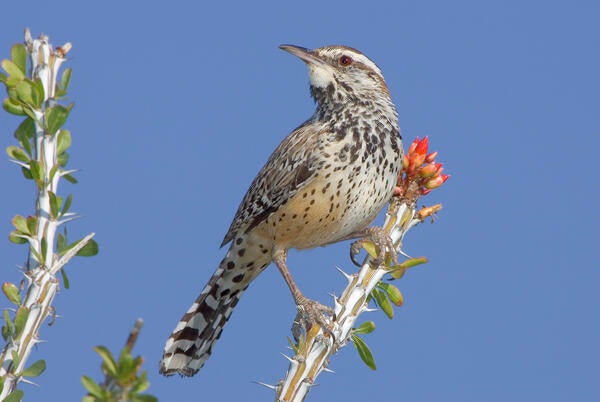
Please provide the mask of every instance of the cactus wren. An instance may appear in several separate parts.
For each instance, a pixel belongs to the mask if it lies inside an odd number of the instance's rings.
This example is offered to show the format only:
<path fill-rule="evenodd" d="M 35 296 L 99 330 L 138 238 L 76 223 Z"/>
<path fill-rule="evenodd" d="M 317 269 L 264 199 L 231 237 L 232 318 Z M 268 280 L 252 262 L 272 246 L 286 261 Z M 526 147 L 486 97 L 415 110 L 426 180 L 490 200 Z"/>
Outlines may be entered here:
<path fill-rule="evenodd" d="M 305 249 L 354 238 L 373 237 L 378 231 L 368 227 L 391 197 L 401 166 L 403 151 L 396 110 L 380 69 L 358 50 L 343 46 L 326 46 L 312 50 L 283 44 L 280 48 L 300 58 L 309 68 L 310 92 L 317 105 L 314 115 L 285 138 L 255 178 L 241 203 L 222 244 L 232 243 L 225 257 L 197 299 L 183 316 L 166 343 L 159 371 L 165 375 L 180 374 L 186 376 L 194 375 L 205 363 L 239 299 L 252 281 L 273 261 L 277 265 L 288 285 L 300 312 L 304 312 L 309 321 L 325 311 L 325 307 L 304 297 L 294 282 L 286 266 L 286 253 L 289 248 Z"/>

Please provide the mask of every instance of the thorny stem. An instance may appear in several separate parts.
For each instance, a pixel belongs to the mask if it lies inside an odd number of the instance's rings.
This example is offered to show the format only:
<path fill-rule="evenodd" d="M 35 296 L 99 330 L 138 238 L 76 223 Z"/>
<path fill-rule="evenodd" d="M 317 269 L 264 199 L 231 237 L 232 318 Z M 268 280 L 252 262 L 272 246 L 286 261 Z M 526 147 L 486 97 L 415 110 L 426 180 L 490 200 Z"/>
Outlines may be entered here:
<path fill-rule="evenodd" d="M 347 344 L 351 337 L 356 320 L 360 314 L 368 309 L 368 296 L 378 283 L 390 270 L 384 266 L 372 267 L 373 258 L 369 256 L 356 274 L 346 275 L 349 283 L 339 298 L 335 298 L 335 317 L 332 322 L 334 339 L 327 335 L 327 332 L 317 325 L 313 325 L 308 331 L 304 331 L 305 335 L 299 342 L 295 356 L 289 359 L 290 363 L 285 378 L 273 387 L 276 391 L 276 401 L 299 402 L 304 400 L 318 375 L 327 367 L 330 357 Z M 427 217 L 441 209 L 441 204 L 416 211 L 416 197 L 409 197 L 393 197 L 387 212 L 386 219 L 383 226 L 385 233 L 389 234 L 397 249 L 401 249 L 402 240 L 409 229 L 421 222 Z"/>
<path fill-rule="evenodd" d="M 28 283 L 24 300 L 19 309 L 25 308 L 28 314 L 23 330 L 14 338 L 10 338 L 0 354 L 0 377 L 4 379 L 4 386 L 0 394 L 0 400 L 4 400 L 10 393 L 14 391 L 33 348 L 39 341 L 38 334 L 43 322 L 53 314 L 52 302 L 59 288 L 59 283 L 55 276 L 62 267 L 80 250 L 87 244 L 94 234 L 89 234 L 60 258 L 54 248 L 56 235 L 60 222 L 52 217 L 50 203 L 50 192 L 57 194 L 58 184 L 61 174 L 51 175 L 52 168 L 57 164 L 57 133 L 47 133 L 44 128 L 44 111 L 55 104 L 55 90 L 59 68 L 65 60 L 65 55 L 72 45 L 67 44 L 54 50 L 46 35 L 33 40 L 28 29 L 25 34 L 26 47 L 32 62 L 32 66 L 30 76 L 32 80 L 40 79 L 44 88 L 44 100 L 39 110 L 32 110 L 35 116 L 34 158 L 42 168 L 44 176 L 36 185 L 37 189 L 36 206 L 37 227 L 36 232 L 29 240 L 31 250 L 35 250 L 38 256 L 43 256 L 43 261 L 38 261 L 36 254 L 31 251 L 26 265 L 24 274 Z"/>

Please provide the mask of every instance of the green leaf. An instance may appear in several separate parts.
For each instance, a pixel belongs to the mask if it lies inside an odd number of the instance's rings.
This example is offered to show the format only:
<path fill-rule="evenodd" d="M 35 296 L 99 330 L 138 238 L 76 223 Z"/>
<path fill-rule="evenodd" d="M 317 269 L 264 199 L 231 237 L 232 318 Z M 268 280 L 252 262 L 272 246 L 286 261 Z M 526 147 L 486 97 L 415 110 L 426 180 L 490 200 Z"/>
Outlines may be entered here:
<path fill-rule="evenodd" d="M 72 68 L 68 68 L 64 70 L 64 71 L 61 78 L 61 87 L 62 91 L 66 94 L 67 91 L 70 83 L 72 72 Z"/>
<path fill-rule="evenodd" d="M 7 79 L 7 77 L 4 73 L 0 72 L 0 82 L 5 83 Z"/>
<path fill-rule="evenodd" d="M 63 281 L 63 286 L 64 284 L 65 289 L 69 289 L 70 285 L 66 272 L 63 267 L 61 270 L 60 270 Z"/>
<path fill-rule="evenodd" d="M 398 279 L 404 276 L 406 270 L 415 266 L 423 264 L 428 262 L 428 259 L 425 257 L 416 257 L 418 258 L 413 258 L 405 260 L 400 264 L 390 267 L 389 272 L 392 279 Z"/>
<path fill-rule="evenodd" d="M 5 340 L 3 341 L 8 341 L 12 336 L 12 334 L 9 327 L 5 325 L 6 326 L 2 326 L 1 332 L 2 338 Z"/>
<path fill-rule="evenodd" d="M 376 365 L 372 353 L 366 343 L 359 337 L 353 334 L 352 337 L 353 342 L 356 347 L 360 357 L 367 366 L 373 370 L 376 370 Z"/>
<path fill-rule="evenodd" d="M 158 399 L 155 397 L 151 395 L 138 395 L 132 398 L 132 402 L 158 402 Z"/>
<path fill-rule="evenodd" d="M 49 181 L 50 181 L 54 180 L 54 177 L 60 168 L 60 165 L 57 163 L 58 164 L 54 164 L 50 170 L 48 177 L 49 177 Z M 57 159 L 60 159 L 60 155 L 59 158 Z"/>
<path fill-rule="evenodd" d="M 10 317 L 9 311 L 6 308 L 4 311 L 4 316 L 5 326 L 3 326 L 2 331 L 2 335 L 5 340 L 6 340 L 10 337 L 14 337 L 14 325 Z"/>
<path fill-rule="evenodd" d="M 27 221 L 28 233 L 33 234 L 35 234 L 37 231 L 37 224 L 38 220 L 36 216 L 29 216 L 28 218 L 27 216 Z"/>
<path fill-rule="evenodd" d="M 411 268 L 418 265 L 423 264 L 428 262 L 428 259 L 425 257 L 418 257 L 414 258 L 411 258 L 404 261 L 401 264 L 391 267 L 393 269 L 404 268 L 406 269 Z"/>
<path fill-rule="evenodd" d="M 30 366 L 24 370 L 22 371 L 21 375 L 25 377 L 36 377 L 40 375 L 44 372 L 46 368 L 46 364 L 45 360 L 38 360 Z"/>
<path fill-rule="evenodd" d="M 4 402 L 18 402 L 22 401 L 24 394 L 22 390 L 18 390 L 18 389 L 10 393 L 4 400 Z"/>
<path fill-rule="evenodd" d="M 27 75 L 27 52 L 25 46 L 22 44 L 15 44 L 11 49 L 11 59 L 15 66 L 19 68 L 23 75 Z"/>
<path fill-rule="evenodd" d="M 120 356 L 117 371 L 117 378 L 120 384 L 130 384 L 133 378 L 135 378 L 136 372 L 136 365 L 133 359 L 126 349 L 123 350 Z"/>
<path fill-rule="evenodd" d="M 69 109 L 61 105 L 56 105 L 53 107 L 47 108 L 44 115 L 44 124 L 46 132 L 51 135 L 55 134 L 65 123 L 69 114 Z"/>
<path fill-rule="evenodd" d="M 401 306 L 404 302 L 403 296 L 399 289 L 395 286 L 389 283 L 380 282 L 377 286 L 381 289 L 386 293 L 389 300 L 397 306 Z"/>
<path fill-rule="evenodd" d="M 57 236 L 57 250 L 59 254 L 62 254 L 67 248 L 67 241 L 66 236 L 65 236 L 60 233 L 58 233 Z"/>
<path fill-rule="evenodd" d="M 15 215 L 12 220 L 12 223 L 15 228 L 20 232 L 27 235 L 31 235 L 32 231 L 31 232 L 26 218 L 20 215 Z"/>
<path fill-rule="evenodd" d="M 43 169 L 43 168 L 39 163 L 39 162 L 31 158 L 30 163 L 30 171 L 33 179 L 37 181 L 42 180 L 44 176 Z"/>
<path fill-rule="evenodd" d="M 2 286 L 2 290 L 7 298 L 13 303 L 20 306 L 21 302 L 20 293 L 18 288 L 14 284 L 9 282 L 5 282 Z"/>
<path fill-rule="evenodd" d="M 46 261 L 47 253 L 48 246 L 46 236 L 42 237 L 40 244 L 41 246 L 41 253 L 42 261 L 44 262 Z"/>
<path fill-rule="evenodd" d="M 94 380 L 89 377 L 85 375 L 81 377 L 81 381 L 83 385 L 89 393 L 93 396 L 97 398 L 102 399 L 103 395 L 102 394 L 102 389 Z"/>
<path fill-rule="evenodd" d="M 33 179 L 33 177 L 31 173 L 31 170 L 27 168 L 23 167 L 21 167 L 21 170 L 23 175 L 26 179 L 31 180 Z"/>
<path fill-rule="evenodd" d="M 9 157 L 24 162 L 29 162 L 30 158 L 29 157 L 24 150 L 16 146 L 12 145 L 7 147 L 6 151 Z"/>
<path fill-rule="evenodd" d="M 30 140 L 34 137 L 35 133 L 35 124 L 33 118 L 27 117 L 29 118 L 24 119 L 15 131 L 14 136 L 19 142 L 20 144 L 30 157 L 32 156 L 32 149 Z"/>
<path fill-rule="evenodd" d="M 35 113 L 31 108 L 24 106 L 23 108 L 23 112 L 28 116 L 35 121 L 37 120 L 37 117 Z"/>
<path fill-rule="evenodd" d="M 15 329 L 15 337 L 19 337 L 22 332 L 25 326 L 29 313 L 29 309 L 23 306 L 19 307 L 16 313 L 14 321 Z"/>
<path fill-rule="evenodd" d="M 402 278 L 405 274 L 407 269 L 398 265 L 391 267 L 390 272 L 391 279 L 393 280 Z"/>
<path fill-rule="evenodd" d="M 147 372 L 145 371 L 140 374 L 131 389 L 131 393 L 136 394 L 138 394 L 145 391 L 145 390 L 149 388 L 150 384 L 147 378 Z"/>
<path fill-rule="evenodd" d="M 68 212 L 72 203 L 73 197 L 71 194 L 69 194 L 66 199 L 64 203 L 62 208 L 61 215 L 63 215 Z"/>
<path fill-rule="evenodd" d="M 372 242 L 368 241 L 364 241 L 362 244 L 364 250 L 373 258 L 377 258 L 379 250 L 378 249 L 376 245 Z"/>
<path fill-rule="evenodd" d="M 21 234 L 15 230 L 16 231 L 11 231 L 9 234 L 9 241 L 16 244 L 24 244 L 28 242 L 29 241 L 25 238 L 23 238 Z"/>
<path fill-rule="evenodd" d="M 20 358 L 16 350 L 12 350 L 11 352 L 12 362 L 13 360 L 12 366 L 13 368 L 19 366 L 20 362 Z"/>
<path fill-rule="evenodd" d="M 25 79 L 25 72 L 20 70 L 22 69 L 15 62 L 5 59 L 1 61 L 1 64 L 2 68 L 8 73 L 9 77 L 13 78 L 17 80 L 21 80 Z"/>
<path fill-rule="evenodd" d="M 371 293 L 374 297 L 378 305 L 388 318 L 392 319 L 394 315 L 393 307 L 391 305 L 388 299 L 385 294 L 381 291 L 377 289 L 373 289 Z"/>
<path fill-rule="evenodd" d="M 295 354 L 297 354 L 299 349 L 289 336 L 287 337 L 286 337 L 289 347 L 292 349 Z"/>
<path fill-rule="evenodd" d="M 368 334 L 374 331 L 375 329 L 375 323 L 372 321 L 368 321 L 361 324 L 361 325 L 356 328 L 354 328 L 353 333 L 358 334 Z"/>
<path fill-rule="evenodd" d="M 62 176 L 64 179 L 73 184 L 76 184 L 77 182 L 77 181 L 71 174 L 67 174 Z"/>
<path fill-rule="evenodd" d="M 16 115 L 25 115 L 27 114 L 25 110 L 24 106 L 19 103 L 11 98 L 5 98 L 3 102 L 3 106 L 4 110 L 11 114 Z"/>
<path fill-rule="evenodd" d="M 45 91 L 44 90 L 44 86 L 40 78 L 36 78 L 32 85 L 32 96 L 35 108 L 38 109 L 42 106 L 41 105 L 44 100 Z"/>
<path fill-rule="evenodd" d="M 93 349 L 99 354 L 103 361 L 103 366 L 109 376 L 115 377 L 117 374 L 117 366 L 111 352 L 106 347 L 102 346 L 97 346 Z"/>
<path fill-rule="evenodd" d="M 91 239 L 90 239 L 86 245 L 81 249 L 78 251 L 76 255 L 86 257 L 93 256 L 97 255 L 99 251 L 99 247 L 97 242 L 95 240 Z"/>
<path fill-rule="evenodd" d="M 56 152 L 59 156 L 61 154 L 69 148 L 71 144 L 71 136 L 70 131 L 65 129 L 61 129 L 58 134 L 57 141 L 57 148 Z"/>
<path fill-rule="evenodd" d="M 28 80 L 23 80 L 16 85 L 16 91 L 18 99 L 24 103 L 31 106 L 31 107 L 35 107 L 34 96 L 33 91 L 34 91 L 32 82 Z"/>
<path fill-rule="evenodd" d="M 57 162 L 59 166 L 64 167 L 68 162 L 69 158 L 69 154 L 67 152 L 63 152 L 57 155 Z"/>
<path fill-rule="evenodd" d="M 44 261 L 42 257 L 38 252 L 37 250 L 36 250 L 32 247 L 30 247 L 30 252 L 33 256 L 35 260 L 39 263 L 41 263 Z"/>
<path fill-rule="evenodd" d="M 55 193 L 51 191 L 48 191 L 49 199 L 50 203 L 51 217 L 55 219 L 57 218 L 60 210 L 62 200 L 61 197 L 57 197 Z"/>

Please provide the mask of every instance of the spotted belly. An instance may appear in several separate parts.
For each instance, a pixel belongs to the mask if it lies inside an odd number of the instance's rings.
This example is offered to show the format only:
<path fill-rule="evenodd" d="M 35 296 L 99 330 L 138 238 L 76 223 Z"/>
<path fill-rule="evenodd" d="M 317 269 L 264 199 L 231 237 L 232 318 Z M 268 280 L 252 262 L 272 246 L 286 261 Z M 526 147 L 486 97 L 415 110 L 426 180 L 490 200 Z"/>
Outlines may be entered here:
<path fill-rule="evenodd" d="M 257 234 L 264 238 L 271 240 L 280 247 L 286 249 L 290 248 L 303 249 L 326 245 L 347 238 L 371 224 L 379 212 L 389 200 L 393 186 L 393 182 L 380 177 L 362 178 L 358 177 L 352 178 L 331 176 L 327 179 L 317 178 L 299 191 L 275 212 L 271 215 L 256 228 Z"/>

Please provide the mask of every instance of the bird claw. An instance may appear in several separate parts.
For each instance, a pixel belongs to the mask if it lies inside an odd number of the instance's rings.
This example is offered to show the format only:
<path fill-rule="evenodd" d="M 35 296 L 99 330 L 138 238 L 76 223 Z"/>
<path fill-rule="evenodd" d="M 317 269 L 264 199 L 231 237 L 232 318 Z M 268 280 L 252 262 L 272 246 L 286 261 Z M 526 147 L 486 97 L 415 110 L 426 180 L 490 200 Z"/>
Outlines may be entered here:
<path fill-rule="evenodd" d="M 375 244 L 376 247 L 379 251 L 373 261 L 373 265 L 378 266 L 382 264 L 389 257 L 396 266 L 398 263 L 398 254 L 392 240 L 388 234 L 384 232 L 382 228 L 378 227 L 370 227 L 364 233 L 364 237 L 352 243 L 350 249 L 350 257 L 352 262 L 357 266 L 363 266 L 354 258 L 359 254 L 365 243 L 369 241 Z"/>
<path fill-rule="evenodd" d="M 297 343 L 303 330 L 307 332 L 315 325 L 320 326 L 326 334 L 330 335 L 334 340 L 332 320 L 334 317 L 334 312 L 332 308 L 324 305 L 316 301 L 305 298 L 296 301 L 298 312 L 292 327 L 292 335 Z"/>

